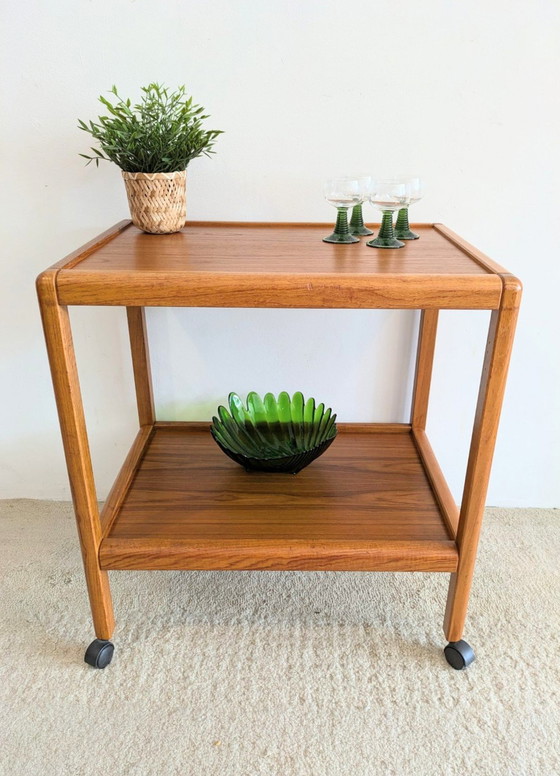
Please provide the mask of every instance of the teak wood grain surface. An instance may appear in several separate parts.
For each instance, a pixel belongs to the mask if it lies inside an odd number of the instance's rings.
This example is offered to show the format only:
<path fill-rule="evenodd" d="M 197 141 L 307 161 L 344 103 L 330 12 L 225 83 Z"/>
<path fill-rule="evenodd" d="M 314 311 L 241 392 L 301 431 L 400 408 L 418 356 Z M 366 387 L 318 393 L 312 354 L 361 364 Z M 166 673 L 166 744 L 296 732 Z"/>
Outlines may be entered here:
<path fill-rule="evenodd" d="M 278 569 L 451 571 L 445 626 L 447 639 L 457 642 L 463 632 L 495 442 L 521 294 L 521 282 L 442 224 L 413 226 L 422 238 L 394 251 L 371 249 L 364 244 L 332 246 L 320 241 L 331 225 L 295 224 L 188 223 L 177 235 L 146 235 L 124 220 L 38 276 L 37 286 L 96 636 L 110 639 L 114 625 L 107 569 Z M 422 311 L 409 424 L 341 424 L 339 437 L 326 453 L 298 475 L 247 473 L 224 456 L 209 435 L 208 424 L 166 422 L 155 415 L 144 306 L 185 306 L 327 308 L 412 308 Z M 100 515 L 98 509 L 67 305 L 117 305 L 126 307 L 140 428 Z M 492 311 L 463 495 L 458 509 L 427 437 L 426 426 L 439 309 L 487 309 Z"/>

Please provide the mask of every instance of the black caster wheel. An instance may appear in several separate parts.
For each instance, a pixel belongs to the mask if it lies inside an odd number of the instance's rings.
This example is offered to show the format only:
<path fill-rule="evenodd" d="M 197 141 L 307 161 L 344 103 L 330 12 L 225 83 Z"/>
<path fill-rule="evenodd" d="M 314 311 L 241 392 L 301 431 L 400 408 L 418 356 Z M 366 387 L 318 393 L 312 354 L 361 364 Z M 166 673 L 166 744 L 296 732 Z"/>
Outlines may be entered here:
<path fill-rule="evenodd" d="M 456 670 L 462 670 L 466 668 L 474 661 L 475 657 L 474 651 L 466 641 L 460 639 L 460 641 L 448 643 L 444 650 L 444 655 L 448 663 Z"/>
<path fill-rule="evenodd" d="M 95 668 L 103 669 L 110 664 L 114 653 L 114 646 L 109 640 L 95 639 L 87 648 L 84 658 L 85 662 Z"/>

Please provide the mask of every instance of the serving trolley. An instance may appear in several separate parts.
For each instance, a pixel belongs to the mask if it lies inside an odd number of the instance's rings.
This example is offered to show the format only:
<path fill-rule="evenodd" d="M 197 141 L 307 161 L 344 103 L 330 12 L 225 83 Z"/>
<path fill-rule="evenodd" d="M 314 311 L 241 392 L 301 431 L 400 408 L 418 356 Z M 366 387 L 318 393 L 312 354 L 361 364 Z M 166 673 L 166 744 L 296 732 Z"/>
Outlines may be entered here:
<path fill-rule="evenodd" d="M 114 619 L 107 571 L 116 569 L 425 571 L 451 574 L 444 624 L 446 660 L 455 668 L 465 668 L 475 656 L 470 646 L 462 639 L 492 459 L 521 293 L 520 281 L 441 224 L 413 225 L 421 238 L 398 250 L 373 249 L 364 245 L 329 245 L 321 241 L 326 225 L 206 222 L 189 222 L 180 233 L 155 236 L 143 233 L 124 220 L 38 276 L 37 286 L 96 638 L 86 650 L 86 662 L 103 669 L 112 659 Z M 155 417 L 146 328 L 145 307 L 418 309 L 421 313 L 413 395 L 409 423 L 340 424 L 337 440 L 323 456 L 298 475 L 248 473 L 224 456 L 210 436 L 209 423 L 171 422 Z M 68 310 L 73 304 L 126 307 L 140 428 L 101 511 L 98 507 Z M 461 505 L 457 508 L 425 432 L 438 316 L 441 309 L 491 310 L 491 316 Z"/>

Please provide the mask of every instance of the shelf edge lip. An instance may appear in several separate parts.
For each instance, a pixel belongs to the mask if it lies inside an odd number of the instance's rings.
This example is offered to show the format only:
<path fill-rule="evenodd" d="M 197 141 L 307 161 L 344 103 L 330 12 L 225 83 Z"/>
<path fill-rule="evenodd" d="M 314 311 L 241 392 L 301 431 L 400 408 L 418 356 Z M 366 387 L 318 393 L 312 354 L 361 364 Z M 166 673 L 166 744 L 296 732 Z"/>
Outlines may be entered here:
<path fill-rule="evenodd" d="M 509 274 L 508 270 L 498 263 L 491 259 L 485 254 L 448 227 L 441 223 L 435 222 L 432 226 L 436 231 L 447 239 L 464 253 L 477 264 L 485 269 L 489 273 L 493 275 Z"/>
<path fill-rule="evenodd" d="M 331 221 L 322 222 L 316 221 L 242 221 L 198 220 L 187 220 L 183 228 L 186 229 L 191 226 L 196 227 L 232 227 L 249 228 L 253 227 L 262 228 L 311 228 L 332 228 L 333 222 Z M 410 228 L 433 228 L 438 225 L 441 226 L 442 224 L 431 222 L 410 222 Z M 371 224 L 378 228 L 382 225 L 378 220 L 368 220 L 367 224 Z"/>
<path fill-rule="evenodd" d="M 110 227 L 82 245 L 48 268 L 48 270 L 65 270 L 70 271 L 75 267 L 83 260 L 87 258 L 99 249 L 117 237 L 124 231 L 133 225 L 131 219 L 124 219 L 117 222 Z"/>
<path fill-rule="evenodd" d="M 441 515 L 451 539 L 455 540 L 457 533 L 459 521 L 459 508 L 454 499 L 426 433 L 423 429 L 412 427 L 411 432 L 412 439 L 438 505 Z"/>
<path fill-rule="evenodd" d="M 310 540 L 260 540 L 218 539 L 205 541 L 137 539 L 104 539 L 101 544 L 99 556 L 101 569 L 217 570 L 357 570 L 432 571 L 453 572 L 457 570 L 458 554 L 455 542 L 450 541 L 342 541 L 337 539 L 316 541 Z"/>
<path fill-rule="evenodd" d="M 336 424 L 339 431 L 343 433 L 383 433 L 410 434 L 412 429 L 411 424 L 407 423 L 344 422 L 339 422 Z M 170 421 L 160 420 L 154 422 L 154 429 L 159 430 L 183 430 L 186 432 L 207 432 L 212 424 L 212 420 L 200 421 Z"/>
<path fill-rule="evenodd" d="M 140 427 L 107 497 L 103 505 L 100 515 L 100 521 L 103 536 L 107 536 L 119 514 L 122 504 L 129 492 L 136 473 L 140 465 L 154 432 L 154 426 L 146 425 Z"/>

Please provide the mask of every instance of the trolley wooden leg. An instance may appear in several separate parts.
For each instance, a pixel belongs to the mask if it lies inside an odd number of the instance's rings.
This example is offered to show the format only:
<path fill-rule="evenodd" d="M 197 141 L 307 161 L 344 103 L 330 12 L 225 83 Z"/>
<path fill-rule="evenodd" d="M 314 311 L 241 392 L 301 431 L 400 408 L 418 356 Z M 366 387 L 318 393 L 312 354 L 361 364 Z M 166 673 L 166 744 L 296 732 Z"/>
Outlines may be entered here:
<path fill-rule="evenodd" d="M 462 636 L 467 610 L 491 466 L 514 335 L 521 294 L 521 283 L 511 275 L 502 275 L 504 286 L 500 308 L 492 312 L 468 462 L 456 540 L 459 553 L 458 571 L 451 575 L 444 625 L 445 635 L 450 642 L 458 642 Z"/>
<path fill-rule="evenodd" d="M 419 336 L 413 396 L 412 401 L 411 421 L 412 429 L 425 430 L 426 424 L 436 338 L 439 310 L 422 310 L 420 322 Z"/>
<path fill-rule="evenodd" d="M 153 425 L 155 418 L 150 364 L 145 315 L 145 310 L 141 307 L 127 307 L 127 315 L 137 401 L 139 420 L 140 426 Z"/>
<path fill-rule="evenodd" d="M 436 498 L 450 538 L 454 540 L 456 536 L 458 520 L 458 509 L 440 468 L 425 431 L 426 427 L 438 322 L 439 309 L 424 309 L 421 314 L 411 414 L 412 437 Z"/>
<path fill-rule="evenodd" d="M 85 421 L 67 307 L 58 305 L 56 286 L 56 270 L 49 270 L 38 277 L 37 287 L 52 377 L 75 512 L 95 633 L 98 639 L 107 640 L 111 638 L 114 628 L 114 617 L 107 573 L 99 568 L 98 553 L 102 536 Z"/>

